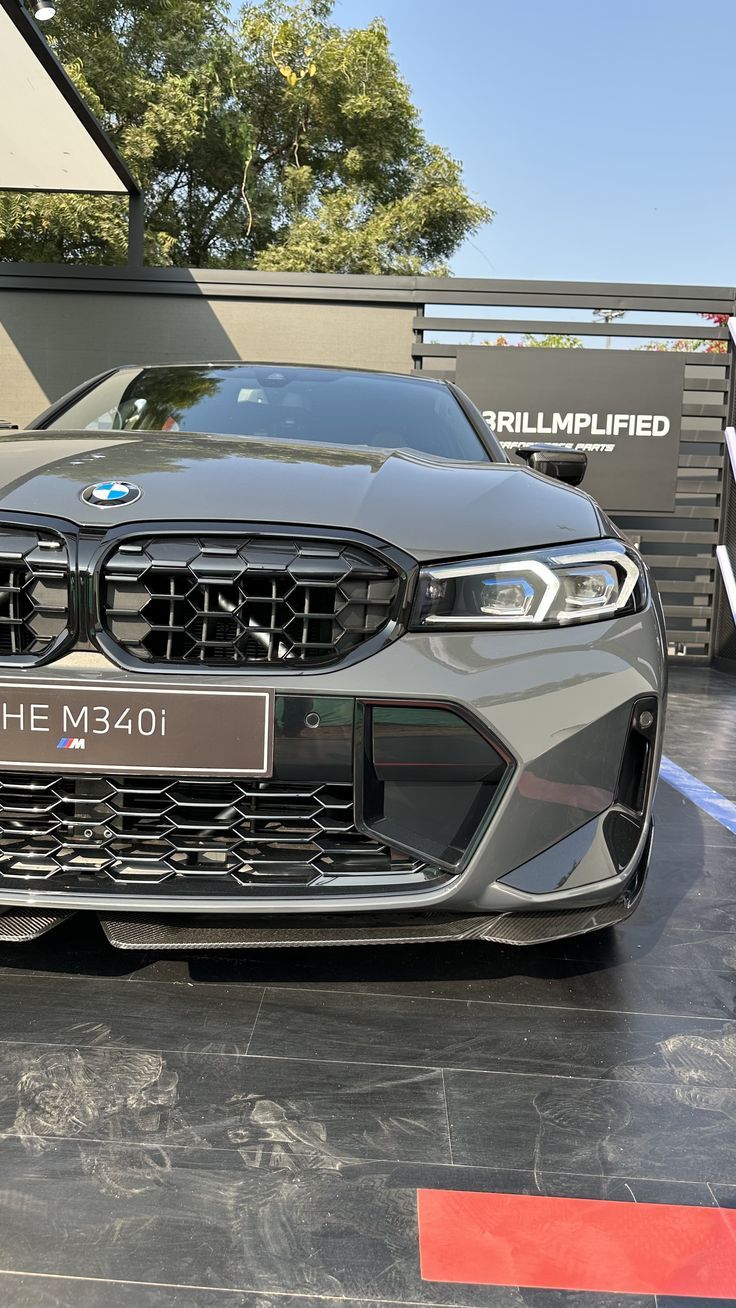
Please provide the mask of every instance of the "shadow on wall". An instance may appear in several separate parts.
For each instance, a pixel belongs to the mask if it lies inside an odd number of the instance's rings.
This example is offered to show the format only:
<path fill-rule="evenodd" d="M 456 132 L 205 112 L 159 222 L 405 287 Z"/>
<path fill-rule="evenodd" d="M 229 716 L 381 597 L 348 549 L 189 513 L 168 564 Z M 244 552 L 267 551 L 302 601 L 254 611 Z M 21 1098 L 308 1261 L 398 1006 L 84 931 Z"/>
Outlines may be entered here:
<path fill-rule="evenodd" d="M 0 418 L 23 424 L 78 383 L 114 365 L 178 361 L 227 361 L 242 358 L 259 362 L 326 363 L 410 372 L 413 307 L 405 304 L 366 304 L 316 300 L 252 298 L 256 274 L 235 272 L 227 282 L 212 282 L 188 269 L 145 270 L 145 292 L 134 291 L 118 269 L 56 269 L 37 265 L 7 265 L 0 268 Z"/>
<path fill-rule="evenodd" d="M 190 295 L 153 296 L 123 293 L 113 289 L 94 294 L 68 289 L 37 290 L 3 290 L 0 296 L 0 417 L 23 425 L 51 402 L 87 378 L 118 364 L 197 359 L 229 360 L 237 358 L 237 352 L 208 301 L 194 292 Z"/>

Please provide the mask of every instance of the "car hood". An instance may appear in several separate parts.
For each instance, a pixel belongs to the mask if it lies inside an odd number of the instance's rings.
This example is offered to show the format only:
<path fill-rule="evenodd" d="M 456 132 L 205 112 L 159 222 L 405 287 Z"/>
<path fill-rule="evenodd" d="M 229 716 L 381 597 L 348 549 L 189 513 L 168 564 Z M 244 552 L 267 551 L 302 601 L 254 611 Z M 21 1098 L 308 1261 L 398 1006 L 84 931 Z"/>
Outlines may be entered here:
<path fill-rule="evenodd" d="M 457 463 L 404 450 L 265 441 L 254 438 L 172 433 L 121 434 L 31 431 L 0 438 L 0 510 L 11 513 L 41 514 L 85 525 L 112 527 L 123 523 L 213 520 L 318 526 L 361 531 L 397 546 L 420 560 L 515 550 L 601 536 L 600 518 L 593 502 L 587 496 L 513 464 Z M 130 505 L 99 508 L 80 499 L 88 485 L 113 479 L 132 481 L 142 489 L 142 497 Z"/>

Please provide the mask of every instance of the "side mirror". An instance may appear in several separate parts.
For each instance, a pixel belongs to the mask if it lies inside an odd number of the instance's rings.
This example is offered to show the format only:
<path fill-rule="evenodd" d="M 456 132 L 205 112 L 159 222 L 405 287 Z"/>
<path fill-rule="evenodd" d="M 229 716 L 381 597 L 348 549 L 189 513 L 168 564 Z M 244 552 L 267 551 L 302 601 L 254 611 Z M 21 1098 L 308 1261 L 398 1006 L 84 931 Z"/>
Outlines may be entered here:
<path fill-rule="evenodd" d="M 19 429 L 17 424 L 12 423 L 12 422 L 0 419 L 0 431 L 17 430 Z"/>
<path fill-rule="evenodd" d="M 587 468 L 587 455 L 582 451 L 572 451 L 544 445 L 524 445 L 517 448 L 516 453 L 533 470 L 573 486 L 579 485 L 584 478 Z"/>

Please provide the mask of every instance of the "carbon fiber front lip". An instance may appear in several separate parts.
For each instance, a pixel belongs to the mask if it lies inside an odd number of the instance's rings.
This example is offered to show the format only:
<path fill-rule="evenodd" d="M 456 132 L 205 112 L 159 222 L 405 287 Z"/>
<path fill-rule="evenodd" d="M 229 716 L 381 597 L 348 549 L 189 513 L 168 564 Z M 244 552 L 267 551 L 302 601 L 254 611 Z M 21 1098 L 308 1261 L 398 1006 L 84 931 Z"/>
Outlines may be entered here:
<path fill-rule="evenodd" d="M 652 827 L 640 861 L 623 894 L 613 901 L 594 907 L 547 912 L 513 913 L 488 916 L 480 914 L 364 914 L 322 918 L 308 926 L 303 918 L 282 918 L 271 924 L 255 925 L 252 920 L 211 921 L 194 924 L 180 918 L 124 915 L 99 918 L 108 941 L 117 948 L 126 950 L 143 949 L 176 950 L 278 948 L 431 943 L 479 940 L 492 943 L 523 946 L 538 945 L 607 928 L 627 919 L 635 911 L 644 889 L 652 843 Z"/>
<path fill-rule="evenodd" d="M 63 922 L 72 915 L 68 912 L 42 911 L 30 911 L 20 910 L 0 913 L 0 943 L 22 943 L 37 939 Z"/>
<path fill-rule="evenodd" d="M 326 915 L 310 922 L 297 915 L 259 924 L 252 919 L 213 919 L 195 923 L 186 918 L 147 914 L 100 915 L 101 926 L 109 942 L 118 949 L 177 951 L 434 943 L 478 940 L 507 945 L 537 945 L 600 930 L 625 920 L 636 910 L 645 883 L 652 840 L 651 829 L 642 857 L 623 894 L 605 905 L 561 911 L 482 915 L 395 913 Z M 17 943 L 33 940 L 67 918 L 69 913 L 20 912 L 0 914 L 0 941 Z"/>
<path fill-rule="evenodd" d="M 318 925 L 307 926 L 303 919 L 296 922 L 284 921 L 262 926 L 237 920 L 191 924 L 178 918 L 125 915 L 99 918 L 108 942 L 117 948 L 127 950 L 152 950 L 245 949 L 436 943 L 478 940 L 519 946 L 545 943 L 602 929 L 622 921 L 634 911 L 638 897 L 629 905 L 622 900 L 594 909 L 584 909 L 561 913 L 508 914 L 489 917 L 481 915 L 362 915 L 346 920 L 322 919 Z"/>

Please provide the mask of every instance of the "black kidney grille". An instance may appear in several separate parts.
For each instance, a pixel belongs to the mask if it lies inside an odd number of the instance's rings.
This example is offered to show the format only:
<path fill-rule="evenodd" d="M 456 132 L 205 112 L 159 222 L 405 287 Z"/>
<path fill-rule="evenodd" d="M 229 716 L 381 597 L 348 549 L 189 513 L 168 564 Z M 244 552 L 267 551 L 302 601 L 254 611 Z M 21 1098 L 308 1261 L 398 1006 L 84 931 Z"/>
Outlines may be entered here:
<path fill-rule="evenodd" d="M 383 559 L 364 547 L 349 543 L 273 537 L 175 536 L 128 540 L 105 560 L 101 582 L 102 628 L 125 653 L 144 662 L 205 665 L 318 664 L 335 661 L 381 631 L 394 616 L 401 599 L 401 576 Z"/>
<path fill-rule="evenodd" d="M 12 527 L 0 530 L 0 657 L 41 656 L 67 630 L 69 602 L 69 564 L 66 546 L 60 537 L 40 529 L 24 530 Z"/>
<path fill-rule="evenodd" d="M 328 784 L 305 785 L 275 782 L 125 777 L 89 777 L 0 773 L 0 880 L 18 884 L 58 882 L 71 875 L 78 888 L 111 890 L 110 879 L 127 888 L 172 881 L 175 888 L 206 890 L 207 879 L 226 883 L 225 889 L 235 893 L 243 886 L 263 884 L 300 887 L 330 883 L 334 878 L 414 871 L 422 866 L 417 860 L 394 852 L 354 828 L 352 785 Z"/>

